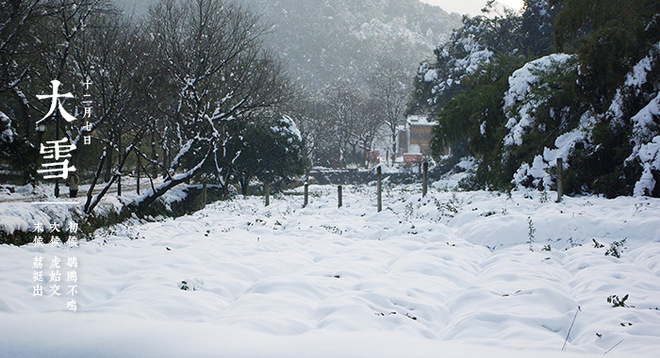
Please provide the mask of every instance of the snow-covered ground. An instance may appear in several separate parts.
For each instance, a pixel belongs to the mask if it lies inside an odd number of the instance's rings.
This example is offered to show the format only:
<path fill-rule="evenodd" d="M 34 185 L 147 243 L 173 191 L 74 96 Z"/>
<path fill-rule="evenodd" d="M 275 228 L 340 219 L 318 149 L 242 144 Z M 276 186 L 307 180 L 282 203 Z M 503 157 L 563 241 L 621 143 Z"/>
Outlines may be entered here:
<path fill-rule="evenodd" d="M 422 200 L 415 186 L 386 188 L 383 213 L 376 213 L 374 186 L 344 187 L 344 207 L 336 208 L 336 188 L 328 186 L 311 186 L 310 206 L 303 208 L 301 195 L 276 196 L 266 208 L 260 198 L 250 197 L 215 203 L 194 215 L 148 223 L 132 223 L 97 232 L 96 239 L 74 248 L 0 246 L 0 357 L 84 356 L 345 357 L 572 357 L 600 356 L 655 357 L 660 347 L 660 200 L 645 198 L 606 199 L 597 197 L 567 198 L 555 204 L 553 194 L 513 192 L 512 196 L 488 192 L 447 192 L 434 189 Z M 61 258 L 61 297 L 47 297 L 52 259 Z M 44 257 L 44 296 L 34 297 L 34 257 Z M 77 272 L 77 295 L 68 295 L 67 270 Z M 605 254 L 615 242 L 627 241 L 616 249 L 620 258 Z M 624 307 L 614 307 L 607 299 L 612 296 L 615 302 L 625 299 Z M 75 299 L 77 312 L 67 311 L 67 301 Z M 66 267 L 73 256 L 79 267 Z M 605 246 L 596 249 L 593 240 Z"/>

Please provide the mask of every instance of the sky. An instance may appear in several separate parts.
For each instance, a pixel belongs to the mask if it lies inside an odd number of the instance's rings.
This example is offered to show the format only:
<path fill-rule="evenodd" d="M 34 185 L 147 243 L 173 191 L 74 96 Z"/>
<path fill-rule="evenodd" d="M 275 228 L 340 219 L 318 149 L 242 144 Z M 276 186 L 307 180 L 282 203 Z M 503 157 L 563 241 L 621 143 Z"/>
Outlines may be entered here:
<path fill-rule="evenodd" d="M 462 14 L 467 13 L 474 16 L 480 14 L 487 0 L 420 0 L 423 2 L 435 5 L 442 7 L 445 11 L 452 12 L 456 12 Z M 502 4 L 508 7 L 518 10 L 522 8 L 523 0 L 497 0 Z"/>

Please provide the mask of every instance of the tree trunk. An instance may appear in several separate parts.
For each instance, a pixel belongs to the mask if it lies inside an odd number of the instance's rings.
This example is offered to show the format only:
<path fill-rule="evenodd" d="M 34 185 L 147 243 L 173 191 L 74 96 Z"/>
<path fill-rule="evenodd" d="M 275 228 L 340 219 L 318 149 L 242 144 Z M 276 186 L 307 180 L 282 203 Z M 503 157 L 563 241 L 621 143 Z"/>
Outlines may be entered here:
<path fill-rule="evenodd" d="M 241 193 L 243 196 L 247 196 L 248 194 L 249 184 L 251 180 L 251 177 L 249 176 L 243 176 L 239 179 L 239 183 L 241 187 Z"/>
<path fill-rule="evenodd" d="M 210 151 L 196 166 L 185 173 L 175 176 L 157 187 L 148 195 L 132 203 L 128 206 L 131 211 L 136 212 L 146 209 L 157 199 L 167 192 L 167 191 L 193 177 L 199 172 L 208 158 L 209 159 Z"/>
<path fill-rule="evenodd" d="M 108 183 L 111 179 L 111 174 L 113 163 L 113 161 L 112 148 L 108 148 L 107 151 L 107 159 L 105 164 L 106 164 L 104 176 L 104 182 Z"/>
<path fill-rule="evenodd" d="M 152 129 L 151 138 L 151 145 L 152 149 L 151 153 L 152 167 L 152 178 L 156 178 L 158 174 L 158 167 L 155 163 L 157 162 L 157 150 L 156 146 L 154 129 Z"/>
<path fill-rule="evenodd" d="M 397 143 L 397 138 L 396 133 L 394 130 L 392 137 L 392 160 L 392 165 L 394 165 L 396 159 Z"/>

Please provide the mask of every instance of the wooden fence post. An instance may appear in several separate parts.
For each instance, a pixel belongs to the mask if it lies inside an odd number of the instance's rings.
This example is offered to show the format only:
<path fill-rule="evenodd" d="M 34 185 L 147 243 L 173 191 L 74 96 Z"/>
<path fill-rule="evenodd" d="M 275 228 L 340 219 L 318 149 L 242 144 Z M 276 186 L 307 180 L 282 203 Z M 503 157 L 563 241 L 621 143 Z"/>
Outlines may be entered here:
<path fill-rule="evenodd" d="M 203 183 L 202 192 L 202 207 L 205 207 L 207 203 L 207 183 L 205 182 Z"/>
<path fill-rule="evenodd" d="M 378 212 L 382 212 L 382 171 L 381 166 L 377 167 L 377 204 Z"/>
<path fill-rule="evenodd" d="M 269 206 L 270 204 L 270 183 L 265 183 L 264 186 L 265 202 L 265 206 Z"/>
<path fill-rule="evenodd" d="M 427 195 L 428 187 L 428 171 L 429 165 L 427 161 L 426 160 L 423 164 L 423 178 L 422 193 L 422 197 L 424 197 Z"/>
<path fill-rule="evenodd" d="M 338 191 L 338 208 L 341 208 L 343 206 L 342 197 L 342 185 L 339 185 L 337 189 Z"/>
<path fill-rule="evenodd" d="M 136 187 L 137 195 L 140 195 L 140 180 L 141 174 L 140 169 L 141 165 L 140 160 L 140 155 L 138 154 L 136 155 L 137 161 L 136 169 L 137 173 L 137 183 L 136 181 L 137 186 Z"/>
<path fill-rule="evenodd" d="M 309 184 L 306 182 L 305 181 L 304 188 L 304 203 L 303 207 L 307 207 L 309 202 Z"/>
<path fill-rule="evenodd" d="M 563 159 L 561 158 L 557 158 L 557 202 L 559 202 L 562 200 L 563 192 Z"/>
<path fill-rule="evenodd" d="M 122 196 L 122 175 L 121 170 L 118 171 L 117 182 L 117 194 L 118 196 Z M 118 138 L 118 149 L 119 147 L 118 154 L 117 163 L 121 163 L 122 161 L 122 147 L 121 134 Z"/>

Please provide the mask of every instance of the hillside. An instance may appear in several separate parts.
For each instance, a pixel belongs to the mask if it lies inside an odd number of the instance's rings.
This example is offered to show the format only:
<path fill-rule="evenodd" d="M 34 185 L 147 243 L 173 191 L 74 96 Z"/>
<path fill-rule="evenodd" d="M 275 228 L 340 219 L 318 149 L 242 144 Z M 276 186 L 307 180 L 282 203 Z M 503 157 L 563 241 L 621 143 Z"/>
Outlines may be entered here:
<path fill-rule="evenodd" d="M 377 64 L 394 62 L 402 65 L 412 72 L 420 62 L 431 56 L 434 48 L 448 39 L 452 29 L 460 26 L 460 17 L 456 14 L 451 15 L 438 7 L 424 4 L 417 0 L 268 0 L 235 0 L 261 16 L 263 22 L 271 25 L 271 29 L 264 39 L 267 45 L 288 65 L 290 77 L 313 89 L 319 89 L 338 79 L 349 79 L 358 84 L 365 81 Z M 147 5 L 156 1 L 150 0 L 138 5 L 122 0 L 115 0 L 126 9 L 136 8 L 138 15 L 144 13 Z"/>
<path fill-rule="evenodd" d="M 363 1 L 341 0 L 337 1 L 319 0 L 240 0 L 262 15 L 263 20 L 274 25 L 266 41 L 290 66 L 292 76 L 304 83 L 317 88 L 341 78 L 354 80 L 358 82 L 365 80 L 377 63 L 393 61 L 400 63 L 411 71 L 417 64 L 432 54 L 432 49 L 439 43 L 446 41 L 452 29 L 460 24 L 460 18 L 456 15 L 449 15 L 440 8 L 421 3 L 416 0 L 371 0 Z"/>

